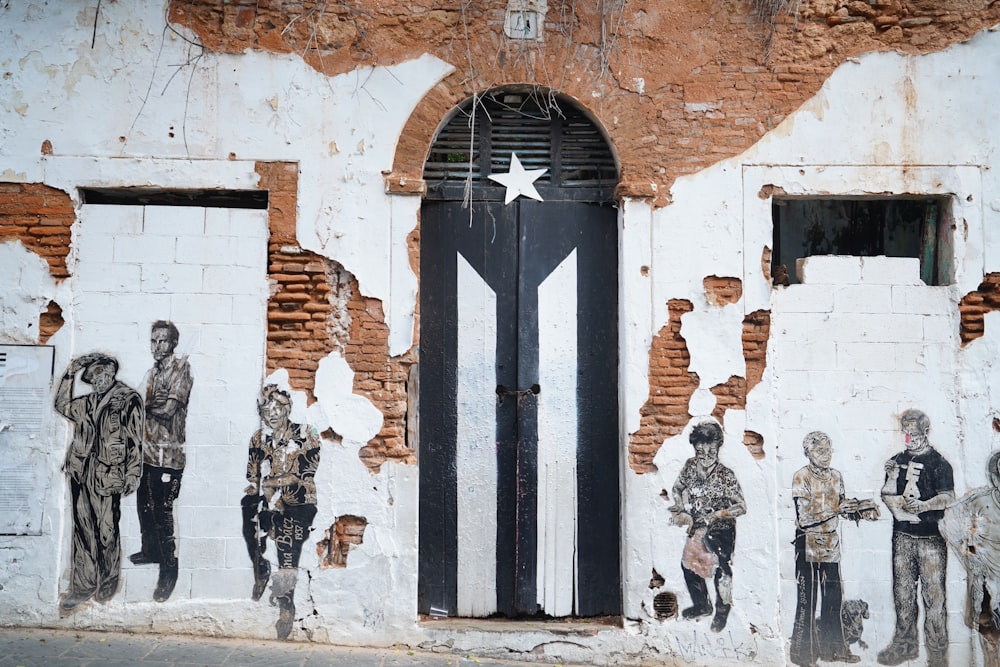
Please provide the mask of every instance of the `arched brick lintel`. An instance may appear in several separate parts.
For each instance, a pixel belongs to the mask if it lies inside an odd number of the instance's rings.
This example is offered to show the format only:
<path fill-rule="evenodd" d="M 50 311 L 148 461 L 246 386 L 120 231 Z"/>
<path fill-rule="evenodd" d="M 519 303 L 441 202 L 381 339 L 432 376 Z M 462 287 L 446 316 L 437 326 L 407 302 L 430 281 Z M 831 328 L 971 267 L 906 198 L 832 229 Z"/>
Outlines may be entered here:
<path fill-rule="evenodd" d="M 433 142 L 440 128 L 448 122 L 457 108 L 472 96 L 464 87 L 456 76 L 452 75 L 437 84 L 419 102 L 405 124 L 397 142 L 391 171 L 384 174 L 386 192 L 393 194 L 418 195 L 423 196 L 426 192 L 426 186 L 422 178 L 423 168 Z M 555 90 L 522 81 L 511 81 L 493 86 L 477 93 L 483 94 L 491 90 L 507 88 L 514 90 L 526 88 L 534 88 L 553 93 L 570 100 L 588 116 L 601 131 L 610 148 L 620 175 L 618 197 L 655 197 L 656 191 L 648 186 L 641 187 L 625 182 L 623 178 L 624 169 L 616 148 L 614 139 L 598 113 L 576 96 L 561 90 Z"/>

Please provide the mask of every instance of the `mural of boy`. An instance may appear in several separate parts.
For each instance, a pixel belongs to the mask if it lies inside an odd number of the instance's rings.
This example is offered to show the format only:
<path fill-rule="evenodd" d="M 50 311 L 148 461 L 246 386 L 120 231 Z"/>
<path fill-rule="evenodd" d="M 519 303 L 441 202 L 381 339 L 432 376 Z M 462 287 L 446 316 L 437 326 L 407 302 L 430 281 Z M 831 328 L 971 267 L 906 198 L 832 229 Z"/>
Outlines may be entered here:
<path fill-rule="evenodd" d="M 137 496 L 137 510 L 141 533 L 141 549 L 129 557 L 134 565 L 159 563 L 159 575 L 153 598 L 160 603 L 167 600 L 175 587 L 178 575 L 178 565 L 173 504 L 179 493 L 185 462 L 186 420 L 189 400 L 193 382 L 188 357 L 173 354 L 179 340 L 179 331 L 173 323 L 159 319 L 151 327 L 151 348 L 154 364 L 144 377 L 145 397 L 145 428 L 143 444 L 143 472 Z"/>
<path fill-rule="evenodd" d="M 985 667 L 1000 667 L 1000 451 L 994 451 L 990 457 L 987 466 L 990 485 L 972 490 L 959 502 L 949 507 L 939 525 L 942 535 L 967 571 L 968 587 L 965 623 L 979 634 Z"/>
<path fill-rule="evenodd" d="M 851 652 L 845 639 L 842 618 L 843 593 L 840 572 L 841 553 L 839 531 L 839 519 L 842 515 L 851 518 L 875 520 L 880 514 L 873 502 L 846 498 L 842 474 L 829 466 L 832 459 L 832 443 L 828 435 L 818 430 L 805 435 L 802 448 L 810 463 L 793 474 L 792 493 L 796 508 L 795 565 L 797 585 L 797 602 L 791 644 L 790 659 L 794 664 L 809 667 L 816 664 L 817 659 L 827 662 L 857 663 L 862 659 Z M 821 601 L 817 620 L 817 598 Z"/>
<path fill-rule="evenodd" d="M 251 598 L 258 601 L 271 577 L 271 602 L 279 606 L 279 618 L 275 625 L 278 639 L 286 639 L 291 631 L 295 613 L 294 594 L 302 548 L 311 531 L 312 522 L 316 514 L 316 490 L 314 478 L 320 460 L 320 440 L 314 428 L 290 422 L 291 401 L 289 394 L 273 384 L 264 387 L 258 400 L 258 410 L 263 426 L 251 437 L 247 469 L 248 484 L 242 501 L 243 533 L 254 570 L 255 581 Z M 264 556 L 268 536 L 274 541 L 279 569 L 272 578 L 270 564 Z"/>
<path fill-rule="evenodd" d="M 882 499 L 893 515 L 892 548 L 893 591 L 896 617 L 894 636 L 889 645 L 878 653 L 877 660 L 882 665 L 896 665 L 917 658 L 919 654 L 917 623 L 917 584 L 919 580 L 924 612 L 924 630 L 928 667 L 943 667 L 947 665 L 948 636 L 946 616 L 946 589 L 947 547 L 938 526 L 945 509 L 955 500 L 952 465 L 929 443 L 930 419 L 920 410 L 908 409 L 899 417 L 906 450 L 889 459 L 885 465 L 886 479 L 882 491 Z"/>
<path fill-rule="evenodd" d="M 118 590 L 121 564 L 120 521 L 120 496 L 130 494 L 137 488 L 142 470 L 141 446 L 143 430 L 143 404 L 139 394 L 116 378 L 119 365 L 114 357 L 92 352 L 72 360 L 61 379 L 56 392 L 55 409 L 74 425 L 73 437 L 64 465 L 70 483 L 73 523 L 70 588 L 61 603 L 61 609 L 67 613 L 92 598 L 103 603 L 112 598 Z M 82 369 L 81 380 L 91 386 L 92 392 L 73 398 L 75 377 Z"/>
<path fill-rule="evenodd" d="M 688 535 L 682 556 L 682 571 L 693 604 L 681 612 L 684 619 L 695 619 L 712 614 L 713 608 L 709 598 L 706 580 L 713 576 L 716 592 L 715 614 L 710 630 L 718 632 L 725 628 L 732 603 L 732 559 L 736 535 L 736 518 L 747 512 L 741 488 L 733 471 L 719 462 L 718 453 L 723 443 L 723 432 L 718 423 L 708 421 L 695 425 L 688 438 L 696 454 L 686 461 L 673 487 L 675 504 L 670 508 L 673 524 L 687 527 Z"/>

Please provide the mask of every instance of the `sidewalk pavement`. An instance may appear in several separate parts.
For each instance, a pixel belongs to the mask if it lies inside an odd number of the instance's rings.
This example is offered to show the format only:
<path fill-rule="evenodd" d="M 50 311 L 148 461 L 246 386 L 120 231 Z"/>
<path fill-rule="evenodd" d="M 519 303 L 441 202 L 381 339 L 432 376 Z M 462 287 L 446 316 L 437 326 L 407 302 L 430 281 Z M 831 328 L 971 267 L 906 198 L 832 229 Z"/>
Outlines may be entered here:
<path fill-rule="evenodd" d="M 18 628 L 0 628 L 0 667 L 418 667 L 512 667 L 538 664 L 400 649 L 349 648 L 320 644 L 241 639 L 209 638 L 188 636 Z"/>

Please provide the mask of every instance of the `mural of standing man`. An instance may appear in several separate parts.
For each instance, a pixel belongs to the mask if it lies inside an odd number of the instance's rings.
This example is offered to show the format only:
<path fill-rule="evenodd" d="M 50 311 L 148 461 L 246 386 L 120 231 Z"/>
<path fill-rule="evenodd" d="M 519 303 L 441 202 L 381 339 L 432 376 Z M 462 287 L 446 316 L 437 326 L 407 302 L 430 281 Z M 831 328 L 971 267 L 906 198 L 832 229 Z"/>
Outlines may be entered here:
<path fill-rule="evenodd" d="M 965 624 L 978 633 L 985 667 L 1000 667 L 1000 451 L 994 451 L 990 457 L 987 466 L 990 485 L 971 490 L 962 500 L 947 509 L 939 526 L 943 536 L 967 571 L 968 594 L 966 603 Z"/>
<path fill-rule="evenodd" d="M 732 603 L 732 559 L 736 535 L 736 518 L 747 512 L 741 488 L 733 471 L 719 462 L 718 453 L 723 443 L 723 432 L 719 424 L 709 421 L 696 425 L 690 433 L 689 440 L 695 451 L 695 456 L 686 461 L 673 487 L 675 505 L 670 508 L 674 525 L 688 527 L 688 537 L 682 554 L 682 571 L 693 604 L 681 613 L 685 619 L 695 619 L 712 614 L 713 606 L 709 599 L 707 579 L 714 577 L 716 600 L 711 631 L 718 632 L 725 628 Z"/>
<path fill-rule="evenodd" d="M 919 653 L 917 622 L 917 581 L 923 598 L 924 630 L 928 667 L 947 667 L 948 635 L 946 613 L 946 589 L 947 547 L 938 526 L 945 509 L 955 500 L 952 465 L 929 443 L 930 420 L 921 410 L 908 409 L 899 418 L 905 446 L 904 451 L 890 458 L 885 465 L 886 478 L 881 497 L 893 515 L 892 552 L 893 587 L 896 618 L 894 635 L 890 644 L 878 653 L 877 660 L 882 665 L 896 665 L 917 658 Z"/>
<path fill-rule="evenodd" d="M 828 435 L 818 430 L 807 434 L 803 441 L 803 450 L 810 463 L 793 474 L 792 493 L 796 508 L 795 563 L 797 586 L 797 600 L 790 655 L 792 663 L 805 667 L 815 666 L 816 661 L 858 663 L 862 659 L 851 652 L 845 639 L 842 618 L 843 591 L 840 574 L 841 552 L 839 530 L 839 517 L 876 520 L 880 514 L 873 502 L 846 498 L 843 479 L 839 471 L 830 467 L 832 456 L 832 443 Z"/>
<path fill-rule="evenodd" d="M 120 527 L 120 496 L 132 493 L 138 485 L 142 469 L 141 447 L 144 417 L 142 401 L 138 393 L 117 379 L 118 363 L 113 357 L 92 352 L 72 360 L 57 386 L 55 409 L 74 425 L 73 437 L 64 466 L 70 483 L 73 525 L 71 556 L 70 590 L 62 597 L 61 609 L 68 613 L 92 598 L 104 603 L 114 596 L 119 586 L 121 558 Z M 91 386 L 92 392 L 73 398 L 75 377 L 82 370 L 81 381 Z"/>
<path fill-rule="evenodd" d="M 170 321 L 158 320 L 151 327 L 151 348 L 154 364 L 144 377 L 145 397 L 145 427 L 143 445 L 143 472 L 137 496 L 137 509 L 141 533 L 141 549 L 129 557 L 134 565 L 159 563 L 159 576 L 153 597 L 158 603 L 167 600 L 175 587 L 178 575 L 178 565 L 173 504 L 178 495 L 185 463 L 186 419 L 192 384 L 192 375 L 187 357 L 173 354 L 180 338 L 178 330 Z"/>
<path fill-rule="evenodd" d="M 294 594 L 302 548 L 310 533 L 312 522 L 316 514 L 316 488 L 314 478 L 320 460 L 320 439 L 314 427 L 290 422 L 291 401 L 288 393 L 273 384 L 264 387 L 258 401 L 258 410 L 263 426 L 251 437 L 247 469 L 248 484 L 242 504 L 244 535 L 255 576 L 252 598 L 258 601 L 271 577 L 271 603 L 279 606 L 279 617 L 275 625 L 278 639 L 286 639 L 291 631 L 295 613 Z M 279 570 L 271 576 L 270 564 L 264 556 L 268 536 L 274 541 Z"/>

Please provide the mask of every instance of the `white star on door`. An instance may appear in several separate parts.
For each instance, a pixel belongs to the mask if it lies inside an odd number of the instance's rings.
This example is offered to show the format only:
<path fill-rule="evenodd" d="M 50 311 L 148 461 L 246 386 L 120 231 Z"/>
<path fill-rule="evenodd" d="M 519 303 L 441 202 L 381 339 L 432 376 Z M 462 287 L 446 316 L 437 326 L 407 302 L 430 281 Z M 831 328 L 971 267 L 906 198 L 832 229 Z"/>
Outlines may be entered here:
<path fill-rule="evenodd" d="M 521 195 L 540 201 L 544 201 L 532 183 L 549 170 L 546 168 L 530 170 L 525 170 L 516 154 L 512 152 L 509 172 L 505 174 L 490 174 L 488 178 L 506 187 L 505 206 Z"/>

